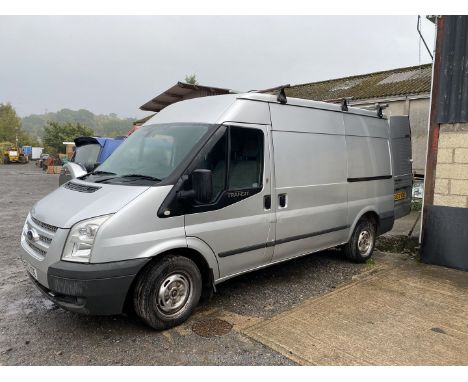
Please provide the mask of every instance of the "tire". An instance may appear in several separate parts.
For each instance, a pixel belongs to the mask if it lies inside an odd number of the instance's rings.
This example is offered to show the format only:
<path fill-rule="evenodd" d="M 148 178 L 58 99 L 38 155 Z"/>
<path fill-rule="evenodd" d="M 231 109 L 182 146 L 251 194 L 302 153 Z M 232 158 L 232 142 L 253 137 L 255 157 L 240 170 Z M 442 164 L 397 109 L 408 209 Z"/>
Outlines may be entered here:
<path fill-rule="evenodd" d="M 138 277 L 135 286 L 133 294 L 133 303 L 136 314 L 147 324 L 153 328 L 159 330 L 167 329 L 178 325 L 186 321 L 198 304 L 202 290 L 202 279 L 200 271 L 196 264 L 191 260 L 185 257 L 180 256 L 170 255 L 147 266 Z"/>
<path fill-rule="evenodd" d="M 9 162 L 9 157 L 8 156 L 4 156 L 3 160 L 3 164 L 8 164 Z"/>
<path fill-rule="evenodd" d="M 358 263 L 363 263 L 370 258 L 371 258 L 375 244 L 376 234 L 376 225 L 374 221 L 367 218 L 362 218 L 357 224 L 349 242 L 344 247 L 344 253 L 348 260 Z"/>

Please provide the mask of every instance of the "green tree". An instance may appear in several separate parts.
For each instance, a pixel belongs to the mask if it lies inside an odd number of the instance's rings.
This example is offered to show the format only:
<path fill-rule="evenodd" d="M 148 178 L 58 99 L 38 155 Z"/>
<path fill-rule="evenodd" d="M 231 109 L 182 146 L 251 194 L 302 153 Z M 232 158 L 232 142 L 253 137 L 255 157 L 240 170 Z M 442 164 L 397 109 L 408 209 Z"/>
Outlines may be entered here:
<path fill-rule="evenodd" d="M 21 119 L 16 113 L 15 109 L 13 108 L 11 104 L 7 103 L 8 104 L 0 104 L 0 142 L 9 142 L 9 146 L 15 146 L 17 142 L 19 147 L 20 146 L 28 145 L 33 146 L 38 146 L 39 144 L 38 140 L 33 136 L 27 132 L 22 129 Z"/>
<path fill-rule="evenodd" d="M 198 82 L 196 78 L 196 74 L 192 74 L 190 75 L 186 75 L 185 78 L 185 83 L 194 85 L 198 85 Z"/>
<path fill-rule="evenodd" d="M 93 130 L 79 123 L 72 123 L 68 122 L 64 123 L 49 121 L 44 128 L 44 134 L 43 141 L 47 151 L 52 154 L 62 153 L 66 150 L 62 142 L 69 142 L 80 136 L 91 136 L 95 133 Z"/>
<path fill-rule="evenodd" d="M 42 139 L 44 135 L 44 127 L 50 121 L 57 122 L 62 124 L 67 122 L 72 123 L 79 123 L 93 129 L 95 135 L 109 137 L 113 137 L 119 135 L 124 135 L 132 128 L 133 124 L 134 118 L 122 118 L 114 113 L 108 115 L 94 114 L 87 110 L 83 109 L 77 110 L 63 109 L 56 112 L 51 112 L 44 114 L 39 114 L 27 116 L 22 119 L 22 129 L 37 138 Z"/>
<path fill-rule="evenodd" d="M 8 103 L 5 104 L 1 103 L 0 106 L 0 141 L 5 141 L 16 142 L 17 135 L 21 134 L 20 133 L 21 127 L 21 120 L 16 113 L 15 109 Z"/>

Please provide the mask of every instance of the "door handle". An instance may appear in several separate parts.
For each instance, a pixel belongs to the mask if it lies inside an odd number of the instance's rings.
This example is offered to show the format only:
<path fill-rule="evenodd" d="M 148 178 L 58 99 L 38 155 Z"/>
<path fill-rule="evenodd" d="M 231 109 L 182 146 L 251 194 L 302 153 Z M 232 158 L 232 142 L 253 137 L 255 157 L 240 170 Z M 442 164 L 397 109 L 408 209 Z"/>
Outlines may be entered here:
<path fill-rule="evenodd" d="M 287 194 L 278 194 L 278 203 L 280 208 L 285 208 L 287 203 Z"/>
<path fill-rule="evenodd" d="M 271 208 L 271 195 L 265 195 L 264 198 L 264 209 L 266 210 L 270 210 Z"/>

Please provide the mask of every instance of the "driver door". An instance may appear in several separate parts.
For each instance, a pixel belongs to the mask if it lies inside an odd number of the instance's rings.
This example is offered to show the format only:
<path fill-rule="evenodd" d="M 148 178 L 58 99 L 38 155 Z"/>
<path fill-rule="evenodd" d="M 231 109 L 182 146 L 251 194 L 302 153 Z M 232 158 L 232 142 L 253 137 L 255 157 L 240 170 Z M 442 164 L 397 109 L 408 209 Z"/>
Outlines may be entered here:
<path fill-rule="evenodd" d="M 185 215 L 185 227 L 187 237 L 196 237 L 208 244 L 217 256 L 220 269 L 220 277 L 226 277 L 270 262 L 273 254 L 273 247 L 266 244 L 274 241 L 273 216 L 271 205 L 271 177 L 269 139 L 267 126 L 232 124 L 228 126 L 223 126 L 224 133 L 206 149 L 198 159 L 195 169 L 208 169 L 212 171 L 213 187 L 213 196 L 210 202 L 200 206 Z"/>

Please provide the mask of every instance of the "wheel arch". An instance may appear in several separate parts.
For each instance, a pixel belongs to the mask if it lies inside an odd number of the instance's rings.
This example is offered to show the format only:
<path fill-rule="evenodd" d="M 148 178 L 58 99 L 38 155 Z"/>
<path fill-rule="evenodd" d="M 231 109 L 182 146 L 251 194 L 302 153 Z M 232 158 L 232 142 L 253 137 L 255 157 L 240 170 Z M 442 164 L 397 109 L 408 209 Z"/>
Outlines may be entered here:
<path fill-rule="evenodd" d="M 380 223 L 380 218 L 378 213 L 375 208 L 369 207 L 364 209 L 358 214 L 357 214 L 350 228 L 349 233 L 347 238 L 347 242 L 349 242 L 354 231 L 356 226 L 361 219 L 365 217 L 373 219 L 376 225 L 376 232 L 378 232 Z"/>
<path fill-rule="evenodd" d="M 192 237 L 188 237 L 184 246 L 182 244 L 167 246 L 155 252 L 149 257 L 149 261 L 138 271 L 127 293 L 124 306 L 126 311 L 133 310 L 132 305 L 132 298 L 135 285 L 140 274 L 151 264 L 161 259 L 166 256 L 175 255 L 183 256 L 188 258 L 195 262 L 201 273 L 203 286 L 202 294 L 202 298 L 209 298 L 215 290 L 214 281 L 219 278 L 219 269 L 218 262 L 215 255 L 209 246 L 199 239 Z"/>

